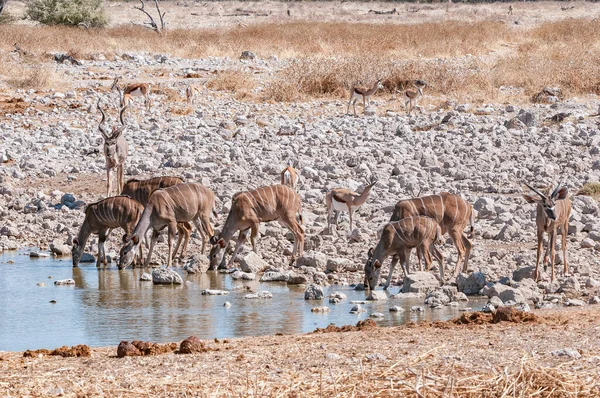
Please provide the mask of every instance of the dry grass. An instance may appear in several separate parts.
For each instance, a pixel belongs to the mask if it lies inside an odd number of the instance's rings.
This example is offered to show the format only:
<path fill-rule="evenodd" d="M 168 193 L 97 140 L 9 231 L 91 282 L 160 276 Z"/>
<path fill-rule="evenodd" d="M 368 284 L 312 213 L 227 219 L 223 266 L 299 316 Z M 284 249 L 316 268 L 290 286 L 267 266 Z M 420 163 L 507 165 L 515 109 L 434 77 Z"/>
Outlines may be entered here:
<path fill-rule="evenodd" d="M 600 200 L 600 183 L 586 183 L 582 188 L 577 194 L 579 195 L 583 195 L 590 196 L 597 200 Z"/>
<path fill-rule="evenodd" d="M 237 99 L 243 99 L 251 96 L 256 84 L 253 75 L 247 72 L 239 70 L 226 70 L 217 72 L 215 76 L 211 78 L 207 81 L 206 86 L 209 89 L 219 91 L 225 91 L 235 93 Z"/>
<path fill-rule="evenodd" d="M 12 69 L 10 76 L 6 81 L 9 86 L 15 89 L 26 89 L 43 90 L 56 87 L 59 83 L 54 71 L 49 68 L 39 65 L 36 67 L 22 69 L 16 68 Z"/>

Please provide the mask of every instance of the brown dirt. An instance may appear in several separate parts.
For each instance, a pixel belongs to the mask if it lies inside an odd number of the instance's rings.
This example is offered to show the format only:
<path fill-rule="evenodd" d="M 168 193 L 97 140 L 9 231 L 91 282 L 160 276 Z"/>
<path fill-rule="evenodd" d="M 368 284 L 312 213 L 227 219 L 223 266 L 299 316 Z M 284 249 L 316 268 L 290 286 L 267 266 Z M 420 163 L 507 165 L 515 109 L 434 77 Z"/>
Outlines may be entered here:
<path fill-rule="evenodd" d="M 190 336 L 181 342 L 179 352 L 181 354 L 187 354 L 202 353 L 210 351 L 211 349 L 207 347 L 205 343 L 201 341 L 202 340 L 195 336 Z"/>
<path fill-rule="evenodd" d="M 73 347 L 64 346 L 57 348 L 53 350 L 44 349 L 32 350 L 28 350 L 23 353 L 23 358 L 34 358 L 42 356 L 47 356 L 76 357 L 90 357 L 92 352 L 90 347 L 86 345 L 71 346 Z"/>
<path fill-rule="evenodd" d="M 329 325 L 325 328 L 319 328 L 315 329 L 312 333 L 330 333 L 345 332 L 349 332 L 369 330 L 378 327 L 374 320 L 370 319 L 367 319 L 362 321 L 357 322 L 356 326 L 348 325 L 340 327 L 336 326 L 332 324 Z"/>

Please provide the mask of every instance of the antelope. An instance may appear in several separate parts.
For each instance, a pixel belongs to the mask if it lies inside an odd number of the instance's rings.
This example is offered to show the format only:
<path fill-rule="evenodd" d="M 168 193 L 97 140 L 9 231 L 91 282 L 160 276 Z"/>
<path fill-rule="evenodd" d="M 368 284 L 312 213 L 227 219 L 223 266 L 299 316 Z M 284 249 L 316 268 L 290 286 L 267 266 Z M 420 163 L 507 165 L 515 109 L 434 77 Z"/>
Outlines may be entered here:
<path fill-rule="evenodd" d="M 304 244 L 304 230 L 302 226 L 302 205 L 300 197 L 292 188 L 284 185 L 272 185 L 258 188 L 254 190 L 236 193 L 232 198 L 232 205 L 221 233 L 211 239 L 212 248 L 209 255 L 210 263 L 209 269 L 215 269 L 220 263 L 224 262 L 225 254 L 220 258 L 219 253 L 229 243 L 236 231 L 240 231 L 237 240 L 235 250 L 229 261 L 227 268 L 231 267 L 243 243 L 251 231 L 252 250 L 256 253 L 256 237 L 258 233 L 259 222 L 281 221 L 294 235 L 294 246 L 291 258 L 291 264 L 295 261 L 296 255 L 302 256 Z M 297 214 L 299 221 L 295 220 Z"/>
<path fill-rule="evenodd" d="M 298 166 L 298 161 L 295 160 L 293 161 L 290 160 L 289 165 L 282 171 L 281 176 L 281 185 L 285 185 L 290 187 L 295 190 L 298 182 L 298 174 L 296 170 Z"/>
<path fill-rule="evenodd" d="M 442 235 L 448 233 L 454 244 L 458 252 L 458 257 L 455 270 L 452 276 L 457 277 L 461 263 L 464 258 L 463 272 L 467 271 L 469 257 L 472 247 L 472 243 L 463 232 L 467 225 L 470 224 L 470 234 L 473 234 L 474 215 L 472 206 L 458 195 L 444 192 L 439 194 L 398 201 L 389 222 L 397 221 L 412 216 L 425 216 L 430 217 L 440 224 Z"/>
<path fill-rule="evenodd" d="M 134 97 L 139 97 L 143 96 L 145 100 L 145 106 L 147 111 L 150 109 L 151 103 L 149 95 L 150 93 L 150 85 L 147 83 L 135 83 L 129 84 L 121 88 L 118 83 L 119 78 L 115 78 L 110 90 L 116 90 L 119 94 L 120 102 L 120 106 L 123 107 L 129 106 Z"/>
<path fill-rule="evenodd" d="M 404 105 L 407 112 L 410 116 L 411 111 L 416 105 L 418 97 L 423 95 L 422 89 L 428 84 L 424 81 L 420 80 L 417 80 L 413 82 L 414 88 L 410 88 L 404 91 L 404 92 L 396 90 L 403 94 Z"/>
<path fill-rule="evenodd" d="M 99 267 L 103 262 L 106 266 L 106 260 L 104 248 L 104 244 L 112 228 L 122 228 L 127 235 L 132 232 L 140 217 L 143 211 L 143 206 L 138 202 L 126 196 L 117 196 L 105 199 L 87 206 L 85 210 L 85 218 L 79 230 L 77 238 L 73 239 L 72 256 L 73 267 L 77 267 L 89 236 L 93 233 L 99 235 L 98 248 L 98 253 L 96 266 Z M 140 247 L 139 256 L 141 262 L 142 252 Z"/>
<path fill-rule="evenodd" d="M 172 244 L 179 223 L 193 222 L 203 238 L 202 253 L 204 252 L 207 240 L 206 234 L 211 237 L 215 234 L 210 222 L 210 213 L 215 214 L 214 205 L 214 193 L 200 183 L 185 183 L 154 191 L 151 195 L 139 221 L 131 235 L 124 236 L 124 245 L 120 253 L 120 260 L 118 266 L 121 270 L 132 262 L 134 253 L 139 246 L 148 229 L 153 229 L 149 252 L 146 258 L 145 267 L 149 265 L 153 249 L 160 231 L 166 227 L 168 228 L 168 263 L 167 268 L 171 268 L 173 251 Z"/>
<path fill-rule="evenodd" d="M 355 116 L 356 114 L 356 109 L 355 105 L 357 100 L 362 97 L 363 102 L 363 106 L 365 110 L 370 105 L 369 100 L 372 95 L 375 94 L 378 89 L 382 89 L 384 88 L 381 82 L 381 79 L 378 79 L 371 89 L 367 89 L 354 86 L 351 90 L 351 95 L 350 100 L 347 107 L 347 115 L 349 112 L 349 108 L 352 103 L 353 107 Z"/>
<path fill-rule="evenodd" d="M 405 218 L 385 225 L 380 239 L 376 247 L 369 250 L 367 262 L 365 268 L 365 278 L 364 283 L 367 288 L 374 290 L 377 284 L 382 264 L 389 255 L 393 255 L 389 273 L 384 289 L 388 289 L 396 263 L 400 260 L 404 275 L 408 275 L 408 264 L 412 249 L 422 250 L 427 268 L 430 269 L 431 255 L 438 261 L 441 286 L 444 282 L 444 275 L 443 256 L 435 246 L 435 243 L 440 243 L 442 234 L 441 229 L 433 218 L 422 216 L 414 216 Z"/>
<path fill-rule="evenodd" d="M 180 177 L 167 176 L 163 176 L 159 177 L 156 177 L 145 180 L 129 179 L 121 191 L 121 195 L 126 195 L 136 200 L 144 206 L 148 203 L 149 198 L 154 191 L 158 189 L 165 188 L 175 185 L 185 183 Z M 184 259 L 185 254 L 191 233 L 192 225 L 187 222 L 177 224 L 178 240 L 174 252 L 176 258 L 178 251 L 183 238 L 183 245 L 180 259 Z"/>
<path fill-rule="evenodd" d="M 371 177 L 366 186 L 360 194 L 357 193 L 345 188 L 334 188 L 327 192 L 326 197 L 326 203 L 328 215 L 328 230 L 331 230 L 331 220 L 332 212 L 335 212 L 335 217 L 334 222 L 337 227 L 340 212 L 345 211 L 349 212 L 350 224 L 350 229 L 352 232 L 353 218 L 353 211 L 365 203 L 369 196 L 372 187 L 377 183 L 377 178 Z"/>
<path fill-rule="evenodd" d="M 525 185 L 531 190 L 537 194 L 539 198 L 524 194 L 523 197 L 528 203 L 537 204 L 536 209 L 537 241 L 537 250 L 535 276 L 537 282 L 539 275 L 538 270 L 543 241 L 544 233 L 548 233 L 549 236 L 543 262 L 545 270 L 548 262 L 548 255 L 550 251 L 551 277 L 552 282 L 555 278 L 555 270 L 554 266 L 555 260 L 556 235 L 560 232 L 562 235 L 561 247 L 563 252 L 564 264 L 564 274 L 568 275 L 568 268 L 566 248 L 567 244 L 567 238 L 571 208 L 571 202 L 568 196 L 568 188 L 559 184 L 548 196 L 549 188 L 544 194 L 526 183 Z"/>
<path fill-rule="evenodd" d="M 186 87 L 186 97 L 188 104 L 195 104 L 197 98 L 200 94 L 200 88 L 197 86 L 190 84 Z"/>
<path fill-rule="evenodd" d="M 127 127 L 123 120 L 123 115 L 127 107 L 123 107 L 120 112 L 119 116 L 121 127 L 113 126 L 110 135 L 104 125 L 106 118 L 105 114 L 98 101 L 97 107 L 101 113 L 102 117 L 98 128 L 104 140 L 104 153 L 106 162 L 107 180 L 107 197 L 109 196 L 112 188 L 112 171 L 116 168 L 117 178 L 118 192 L 121 192 L 124 184 L 123 181 L 124 167 L 128 152 L 128 144 L 123 134 Z"/>

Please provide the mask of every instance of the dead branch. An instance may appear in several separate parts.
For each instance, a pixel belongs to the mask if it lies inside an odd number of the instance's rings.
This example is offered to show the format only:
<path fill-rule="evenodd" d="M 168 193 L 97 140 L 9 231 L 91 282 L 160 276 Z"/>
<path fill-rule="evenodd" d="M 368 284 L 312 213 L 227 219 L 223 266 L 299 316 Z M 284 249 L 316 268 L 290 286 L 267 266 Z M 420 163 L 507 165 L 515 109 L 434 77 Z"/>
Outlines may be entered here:
<path fill-rule="evenodd" d="M 4 8 L 6 3 L 9 0 L 0 0 L 0 14 L 2 14 Z"/>
<path fill-rule="evenodd" d="M 388 15 L 397 14 L 397 12 L 396 8 L 393 8 L 393 9 L 389 11 L 385 11 L 369 10 L 368 13 L 373 13 L 377 15 Z"/>
<path fill-rule="evenodd" d="M 156 23 L 152 16 L 149 12 L 145 10 L 145 4 L 144 0 L 139 0 L 143 6 L 139 7 L 134 6 L 134 8 L 144 13 L 150 20 L 150 22 L 145 22 L 146 26 L 147 25 L 158 33 L 165 29 L 166 25 L 164 18 L 166 12 L 161 12 L 158 2 L 158 0 L 154 0 L 158 15 L 160 21 L 160 25 Z"/>

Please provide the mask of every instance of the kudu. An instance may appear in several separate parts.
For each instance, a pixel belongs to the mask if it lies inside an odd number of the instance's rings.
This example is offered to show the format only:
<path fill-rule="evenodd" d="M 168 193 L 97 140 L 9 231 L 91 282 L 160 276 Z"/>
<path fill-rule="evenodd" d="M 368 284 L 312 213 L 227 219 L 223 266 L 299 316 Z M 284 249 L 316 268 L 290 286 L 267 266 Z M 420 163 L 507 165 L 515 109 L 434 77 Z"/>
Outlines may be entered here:
<path fill-rule="evenodd" d="M 162 176 L 160 177 L 154 177 L 146 180 L 130 179 L 124 186 L 121 194 L 129 196 L 139 202 L 144 206 L 147 204 L 152 193 L 156 190 L 184 183 L 182 178 L 171 176 Z M 192 227 L 190 223 L 186 222 L 182 223 L 178 223 L 177 226 L 178 239 L 174 251 L 174 257 L 177 257 L 178 249 L 183 241 L 183 244 L 180 259 L 184 258 L 187 247 L 191 234 Z"/>
<path fill-rule="evenodd" d="M 383 229 L 381 237 L 376 247 L 369 250 L 367 262 L 365 268 L 365 287 L 374 290 L 377 285 L 382 264 L 389 255 L 393 255 L 388 277 L 383 289 L 387 289 L 391 281 L 396 262 L 400 261 L 405 277 L 409 271 L 409 260 L 412 249 L 422 250 L 427 269 L 430 269 L 432 254 L 439 263 L 440 283 L 444 284 L 444 275 L 443 256 L 435 246 L 441 239 L 441 228 L 433 218 L 422 216 L 414 216 L 386 224 Z"/>
<path fill-rule="evenodd" d="M 133 259 L 133 255 L 139 246 L 148 229 L 153 229 L 149 252 L 146 258 L 145 267 L 149 265 L 154 246 L 158 237 L 158 233 L 167 226 L 168 230 L 168 268 L 172 265 L 173 245 L 173 240 L 179 223 L 193 222 L 203 238 L 202 252 L 204 252 L 208 237 L 212 237 L 214 232 L 210 222 L 210 213 L 215 214 L 214 205 L 214 193 L 200 183 L 184 183 L 157 190 L 152 193 L 139 221 L 132 234 L 124 237 L 124 245 L 120 253 L 119 269 L 121 269 L 129 265 Z"/>
<path fill-rule="evenodd" d="M 528 184 L 524 184 L 530 189 L 537 194 L 539 198 L 524 194 L 523 197 L 529 203 L 536 204 L 537 248 L 535 279 L 537 282 L 539 275 L 539 264 L 543 242 L 544 233 L 548 233 L 548 241 L 543 261 L 545 270 L 548 262 L 548 256 L 550 251 L 551 277 L 552 282 L 555 278 L 555 270 L 554 266 L 555 262 L 556 235 L 560 232 L 562 236 L 561 248 L 563 252 L 564 274 L 568 274 L 567 250 L 567 238 L 571 208 L 571 202 L 568 196 L 568 188 L 559 184 L 549 195 L 549 190 L 543 193 Z"/>
<path fill-rule="evenodd" d="M 458 252 L 458 257 L 455 270 L 453 274 L 456 277 L 459 271 L 461 262 L 464 258 L 463 272 L 467 271 L 470 254 L 472 247 L 472 243 L 463 232 L 467 225 L 470 224 L 470 234 L 473 234 L 474 216 L 472 206 L 458 195 L 444 192 L 443 193 L 398 201 L 389 222 L 400 220 L 412 216 L 425 216 L 433 218 L 441 227 L 442 234 L 448 233 L 454 244 Z"/>
<path fill-rule="evenodd" d="M 331 230 L 331 224 L 332 212 L 335 212 L 334 223 L 338 227 L 338 220 L 340 212 L 345 211 L 349 212 L 350 226 L 350 232 L 353 228 L 353 211 L 365 203 L 369 196 L 371 190 L 377 182 L 377 178 L 371 177 L 366 186 L 360 194 L 357 193 L 345 188 L 334 188 L 327 192 L 326 197 L 326 203 L 328 215 L 328 230 Z"/>
<path fill-rule="evenodd" d="M 127 107 L 123 107 L 120 111 L 119 117 L 121 125 L 120 127 L 113 126 L 110 134 L 104 125 L 106 117 L 99 101 L 97 106 L 102 115 L 102 118 L 98 128 L 104 140 L 104 145 L 103 149 L 106 162 L 107 180 L 107 197 L 109 196 L 112 188 L 112 173 L 115 169 L 117 173 L 117 178 L 118 192 L 121 192 L 124 184 L 123 180 L 125 163 L 128 152 L 128 144 L 123 134 L 127 128 L 123 120 L 123 115 Z"/>
<path fill-rule="evenodd" d="M 291 258 L 291 263 L 295 262 L 296 256 L 303 255 L 304 237 L 304 231 L 302 225 L 302 206 L 300 196 L 290 187 L 283 185 L 272 185 L 258 188 L 254 190 L 236 193 L 232 198 L 232 205 L 221 233 L 211 239 L 212 248 L 209 255 L 210 263 L 209 269 L 215 269 L 220 264 L 224 262 L 225 254 L 219 256 L 220 252 L 224 249 L 232 238 L 236 231 L 240 231 L 234 252 L 228 263 L 228 268 L 232 265 L 243 243 L 251 230 L 251 240 L 253 249 L 256 253 L 256 237 L 258 233 L 259 222 L 280 221 L 294 234 L 294 246 Z M 298 214 L 299 221 L 295 219 Z"/>
<path fill-rule="evenodd" d="M 295 190 L 297 186 L 298 180 L 298 174 L 296 170 L 298 166 L 298 161 L 294 160 L 294 161 L 289 160 L 289 164 L 281 173 L 281 185 L 286 185 L 290 187 Z"/>
<path fill-rule="evenodd" d="M 105 199 L 87 206 L 85 210 L 85 218 L 80 228 L 77 238 L 73 239 L 72 256 L 73 267 L 77 267 L 81 259 L 82 254 L 89 236 L 93 233 L 99 235 L 98 244 L 98 253 L 96 265 L 106 264 L 106 260 L 104 248 L 104 244 L 109 234 L 111 229 L 122 227 L 126 234 L 131 233 L 138 222 L 143 211 L 143 206 L 138 202 L 126 196 L 117 196 Z M 141 246 L 139 253 L 141 262 L 142 257 Z"/>

